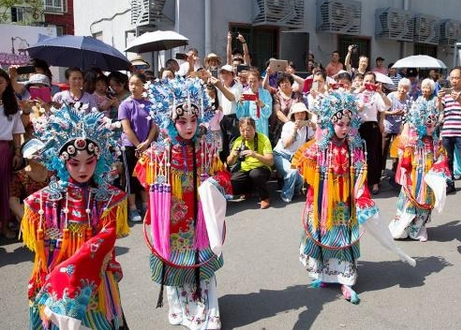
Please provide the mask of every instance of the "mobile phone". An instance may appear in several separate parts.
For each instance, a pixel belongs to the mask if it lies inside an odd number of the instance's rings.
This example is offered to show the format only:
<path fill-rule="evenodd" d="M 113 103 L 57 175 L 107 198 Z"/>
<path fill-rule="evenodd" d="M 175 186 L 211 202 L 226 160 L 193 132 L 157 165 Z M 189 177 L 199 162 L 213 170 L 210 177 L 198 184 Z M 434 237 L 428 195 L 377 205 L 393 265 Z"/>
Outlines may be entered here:
<path fill-rule="evenodd" d="M 299 122 L 299 126 L 303 127 L 304 126 L 309 126 L 310 124 L 310 120 L 302 120 Z"/>
<path fill-rule="evenodd" d="M 202 79 L 203 78 L 203 74 L 202 70 L 198 71 L 194 71 L 190 72 L 190 77 L 193 78 L 198 78 Z"/>
<path fill-rule="evenodd" d="M 238 73 L 245 70 L 248 71 L 250 69 L 249 65 L 237 65 L 237 73 Z"/>
<path fill-rule="evenodd" d="M 313 77 L 311 76 L 309 77 L 307 77 L 304 82 L 303 88 L 303 92 L 306 93 L 310 91 L 312 87 L 313 79 Z"/>
<path fill-rule="evenodd" d="M 176 53 L 175 58 L 181 60 L 186 60 L 188 59 L 188 55 L 184 53 Z"/>
<path fill-rule="evenodd" d="M 344 84 L 340 83 L 333 83 L 335 84 L 330 84 L 331 88 L 334 90 L 336 90 L 340 88 L 344 87 Z"/>
<path fill-rule="evenodd" d="M 377 91 L 378 86 L 375 84 L 369 83 L 365 83 L 365 89 L 369 91 Z"/>
<path fill-rule="evenodd" d="M 243 95 L 245 101 L 256 101 L 256 95 L 254 94 L 246 93 L 241 94 Z"/>
<path fill-rule="evenodd" d="M 286 60 L 272 59 L 269 61 L 269 65 L 271 72 L 275 73 L 276 72 L 285 72 L 288 65 L 288 61 Z"/>
<path fill-rule="evenodd" d="M 18 75 L 29 74 L 34 73 L 35 71 L 35 67 L 33 66 L 21 66 L 16 68 Z"/>
<path fill-rule="evenodd" d="M 445 88 L 447 87 L 440 89 L 446 94 L 451 94 L 452 90 L 452 88 Z"/>
<path fill-rule="evenodd" d="M 311 89 L 315 91 L 318 91 L 319 89 L 319 83 L 318 81 L 314 81 L 313 80 Z"/>
<path fill-rule="evenodd" d="M 448 80 L 443 80 L 439 82 L 440 87 L 443 88 L 449 88 L 450 84 Z"/>
<path fill-rule="evenodd" d="M 34 100 L 38 100 L 39 99 L 46 103 L 50 103 L 51 101 L 51 91 L 49 87 L 30 87 L 29 89 L 30 99 Z"/>

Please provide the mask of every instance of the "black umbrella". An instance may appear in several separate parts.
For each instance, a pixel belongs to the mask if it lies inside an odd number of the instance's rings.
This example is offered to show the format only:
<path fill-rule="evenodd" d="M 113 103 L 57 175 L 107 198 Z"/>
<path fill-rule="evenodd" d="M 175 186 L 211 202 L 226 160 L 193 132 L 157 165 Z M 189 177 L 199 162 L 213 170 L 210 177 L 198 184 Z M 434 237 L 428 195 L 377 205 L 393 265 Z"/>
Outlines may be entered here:
<path fill-rule="evenodd" d="M 27 48 L 30 57 L 45 60 L 51 65 L 65 67 L 78 67 L 83 70 L 87 70 L 96 67 L 106 71 L 125 70 L 129 70 L 131 65 L 130 61 L 120 52 L 113 47 L 93 37 L 85 36 L 64 35 L 59 37 L 45 39 Z"/>
<path fill-rule="evenodd" d="M 164 50 L 168 50 L 177 47 L 188 45 L 188 38 L 174 31 L 166 30 L 167 31 L 160 30 L 152 32 L 147 32 L 136 38 L 135 38 L 125 50 L 127 52 L 132 52 L 141 53 L 159 51 Z"/>

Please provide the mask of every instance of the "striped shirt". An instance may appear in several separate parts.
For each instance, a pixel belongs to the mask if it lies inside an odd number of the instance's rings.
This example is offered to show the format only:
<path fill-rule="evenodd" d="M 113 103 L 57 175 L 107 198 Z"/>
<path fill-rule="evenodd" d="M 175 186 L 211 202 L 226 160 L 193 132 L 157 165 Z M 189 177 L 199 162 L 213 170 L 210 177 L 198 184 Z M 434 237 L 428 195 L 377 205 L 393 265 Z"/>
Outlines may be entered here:
<path fill-rule="evenodd" d="M 441 137 L 461 137 L 461 107 L 460 103 L 454 100 L 450 94 L 448 94 L 443 97 L 442 101 L 443 109 L 443 124 L 441 132 Z"/>

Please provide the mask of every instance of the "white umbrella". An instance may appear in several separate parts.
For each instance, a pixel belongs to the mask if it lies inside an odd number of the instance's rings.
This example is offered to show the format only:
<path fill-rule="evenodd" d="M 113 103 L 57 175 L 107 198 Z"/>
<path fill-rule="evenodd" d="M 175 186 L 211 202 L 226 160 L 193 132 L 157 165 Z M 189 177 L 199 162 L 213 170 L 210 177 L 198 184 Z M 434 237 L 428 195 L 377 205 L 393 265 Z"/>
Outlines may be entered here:
<path fill-rule="evenodd" d="M 188 38 L 174 31 L 166 30 L 167 31 L 160 30 L 152 32 L 147 32 L 136 38 L 135 38 L 125 50 L 125 52 L 130 52 L 141 53 L 158 51 L 171 49 L 176 47 L 188 45 Z"/>
<path fill-rule="evenodd" d="M 379 72 L 374 72 L 376 77 L 376 82 L 379 82 L 385 84 L 394 85 L 394 83 L 390 77 Z"/>
<path fill-rule="evenodd" d="M 448 67 L 442 61 L 436 58 L 426 55 L 413 55 L 401 59 L 395 62 L 392 68 L 434 68 L 445 69 Z"/>

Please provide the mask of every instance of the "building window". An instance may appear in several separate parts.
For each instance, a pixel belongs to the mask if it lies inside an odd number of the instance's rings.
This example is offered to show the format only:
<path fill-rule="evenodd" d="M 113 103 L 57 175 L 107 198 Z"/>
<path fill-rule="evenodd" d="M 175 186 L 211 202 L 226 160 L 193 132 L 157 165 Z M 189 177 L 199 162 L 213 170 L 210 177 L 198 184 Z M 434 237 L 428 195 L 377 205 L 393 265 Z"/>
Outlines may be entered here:
<path fill-rule="evenodd" d="M 14 22 L 24 22 L 25 10 L 25 8 L 23 7 L 11 7 L 11 21 Z"/>
<path fill-rule="evenodd" d="M 435 45 L 423 44 L 415 43 L 414 46 L 414 54 L 428 55 L 437 58 L 437 46 Z"/>
<path fill-rule="evenodd" d="M 45 10 L 47 12 L 59 13 L 63 13 L 67 12 L 67 1 L 65 0 L 44 0 Z"/>
<path fill-rule="evenodd" d="M 57 36 L 61 36 L 65 34 L 66 34 L 65 27 L 63 26 L 56 25 L 56 34 Z"/>

